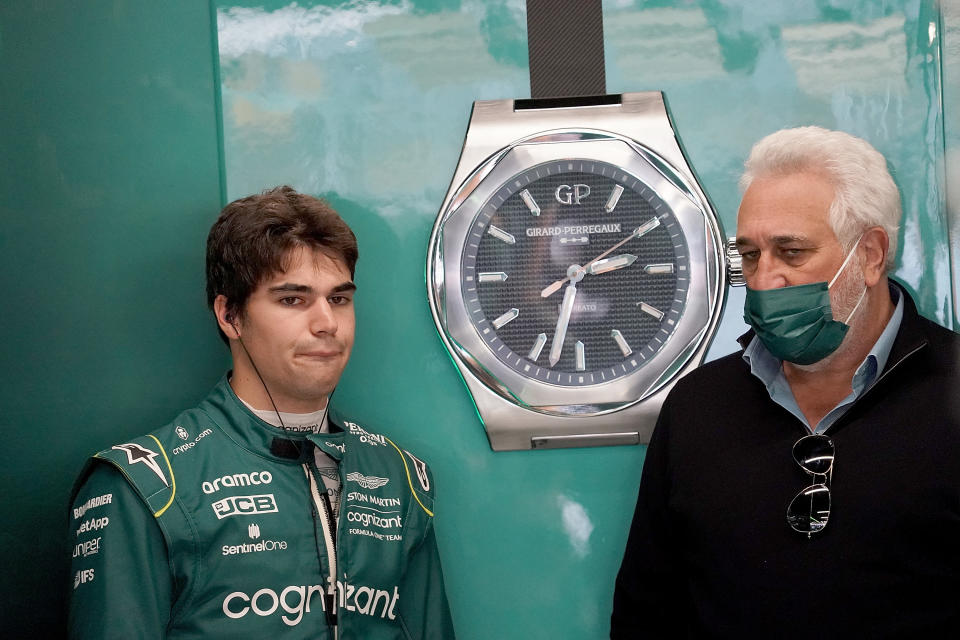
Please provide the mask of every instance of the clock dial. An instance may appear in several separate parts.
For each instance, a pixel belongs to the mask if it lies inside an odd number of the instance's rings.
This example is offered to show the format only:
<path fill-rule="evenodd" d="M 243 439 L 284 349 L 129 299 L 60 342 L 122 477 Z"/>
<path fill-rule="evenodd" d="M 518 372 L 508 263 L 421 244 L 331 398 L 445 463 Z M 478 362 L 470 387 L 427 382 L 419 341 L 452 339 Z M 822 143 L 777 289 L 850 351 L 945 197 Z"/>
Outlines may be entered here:
<path fill-rule="evenodd" d="M 670 207 L 643 181 L 608 162 L 564 159 L 542 163 L 524 170 L 502 184 L 480 208 L 467 237 L 461 261 L 461 287 L 468 315 L 478 334 L 499 360 L 522 376 L 561 386 L 585 386 L 604 383 L 630 374 L 647 364 L 668 343 L 685 309 L 689 287 L 689 251 L 681 226 Z"/>

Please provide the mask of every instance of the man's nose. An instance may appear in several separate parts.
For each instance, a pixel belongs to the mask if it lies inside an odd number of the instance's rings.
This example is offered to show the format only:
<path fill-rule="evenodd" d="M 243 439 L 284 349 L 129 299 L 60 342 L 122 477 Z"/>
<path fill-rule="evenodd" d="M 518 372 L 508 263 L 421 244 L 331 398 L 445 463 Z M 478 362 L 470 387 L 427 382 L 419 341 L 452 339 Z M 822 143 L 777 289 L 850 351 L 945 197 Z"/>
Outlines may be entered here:
<path fill-rule="evenodd" d="M 750 288 L 757 290 L 780 288 L 788 285 L 788 281 L 785 274 L 782 263 L 769 255 L 761 254 L 754 271 L 750 276 L 747 283 Z"/>
<path fill-rule="evenodd" d="M 321 333 L 336 334 L 338 323 L 332 307 L 328 300 L 324 299 L 319 299 L 313 306 L 311 310 L 310 327 L 311 332 L 316 335 Z"/>

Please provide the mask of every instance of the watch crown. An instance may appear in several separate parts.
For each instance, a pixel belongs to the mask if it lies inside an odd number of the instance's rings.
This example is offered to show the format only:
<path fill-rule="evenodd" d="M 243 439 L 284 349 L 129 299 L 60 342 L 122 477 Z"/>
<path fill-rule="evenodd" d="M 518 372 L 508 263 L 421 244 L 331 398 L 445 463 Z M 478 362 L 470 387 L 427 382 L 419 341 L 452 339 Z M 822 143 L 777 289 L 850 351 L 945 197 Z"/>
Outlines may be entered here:
<path fill-rule="evenodd" d="M 742 257 L 737 249 L 735 236 L 727 238 L 726 255 L 726 263 L 728 282 L 730 286 L 744 286 L 746 283 L 743 273 L 742 262 Z"/>

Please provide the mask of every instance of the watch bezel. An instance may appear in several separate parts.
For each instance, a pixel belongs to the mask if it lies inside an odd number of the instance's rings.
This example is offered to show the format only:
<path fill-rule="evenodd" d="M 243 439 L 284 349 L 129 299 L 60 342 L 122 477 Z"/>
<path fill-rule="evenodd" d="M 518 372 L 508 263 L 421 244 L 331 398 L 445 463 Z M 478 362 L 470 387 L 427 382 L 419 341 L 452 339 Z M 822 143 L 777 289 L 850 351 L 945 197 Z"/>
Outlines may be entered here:
<path fill-rule="evenodd" d="M 648 398 L 679 375 L 697 353 L 718 311 L 718 278 L 724 258 L 717 252 L 718 230 L 712 210 L 684 181 L 681 174 L 663 157 L 636 141 L 605 131 L 569 127 L 542 133 L 519 140 L 488 157 L 457 186 L 435 225 L 428 254 L 428 283 L 431 305 L 440 332 L 465 374 L 470 374 L 508 402 L 550 415 L 593 415 L 619 410 Z M 534 165 L 561 160 L 587 160 L 611 164 L 643 182 L 670 208 L 683 231 L 689 252 L 689 285 L 684 312 L 666 343 L 643 366 L 614 380 L 579 386 L 565 386 L 528 378 L 501 361 L 482 338 L 468 314 L 460 286 L 447 286 L 445 273 L 459 273 L 469 231 L 492 196 L 511 178 Z"/>

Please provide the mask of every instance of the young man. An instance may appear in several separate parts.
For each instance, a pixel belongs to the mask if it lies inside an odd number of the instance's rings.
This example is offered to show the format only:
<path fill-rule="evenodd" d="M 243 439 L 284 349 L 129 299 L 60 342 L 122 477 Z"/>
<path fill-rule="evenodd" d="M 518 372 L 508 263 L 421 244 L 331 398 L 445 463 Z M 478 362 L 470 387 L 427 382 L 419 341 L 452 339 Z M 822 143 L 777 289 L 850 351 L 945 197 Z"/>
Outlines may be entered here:
<path fill-rule="evenodd" d="M 737 241 L 748 286 L 744 315 L 753 330 L 740 339 L 744 350 L 704 365 L 679 382 L 665 402 L 645 460 L 636 510 L 615 592 L 611 637 L 954 638 L 960 618 L 960 409 L 959 336 L 919 316 L 906 289 L 889 280 L 901 211 L 899 194 L 882 156 L 865 141 L 841 132 L 805 127 L 775 132 L 754 145 L 741 184 L 745 190 L 738 216 Z"/>
<path fill-rule="evenodd" d="M 354 338 L 354 268 L 358 254 L 353 232 L 326 203 L 283 187 L 228 204 L 212 228 L 207 244 L 207 296 L 234 366 L 198 407 L 183 412 L 171 423 L 140 438 L 101 451 L 88 462 L 75 487 L 69 521 L 73 562 L 69 626 L 73 638 L 311 637 L 367 640 L 454 637 L 433 530 L 434 482 L 426 464 L 388 439 L 329 411 L 329 399 L 350 356 Z"/>

